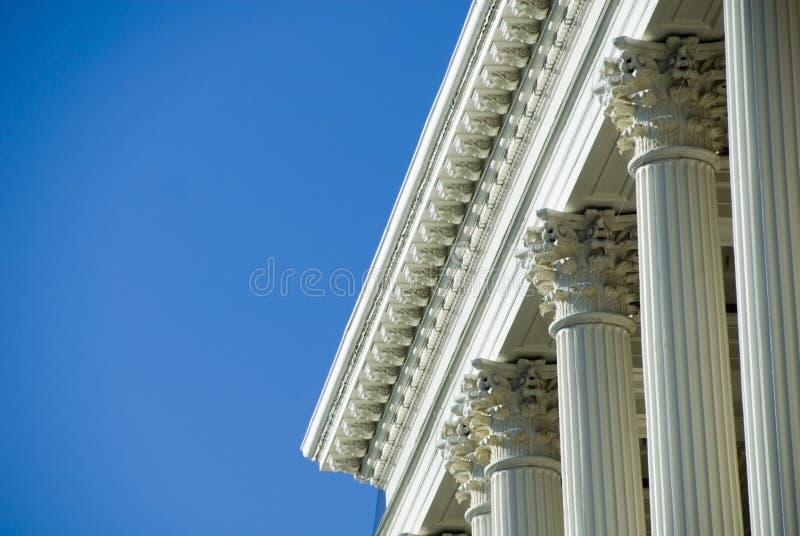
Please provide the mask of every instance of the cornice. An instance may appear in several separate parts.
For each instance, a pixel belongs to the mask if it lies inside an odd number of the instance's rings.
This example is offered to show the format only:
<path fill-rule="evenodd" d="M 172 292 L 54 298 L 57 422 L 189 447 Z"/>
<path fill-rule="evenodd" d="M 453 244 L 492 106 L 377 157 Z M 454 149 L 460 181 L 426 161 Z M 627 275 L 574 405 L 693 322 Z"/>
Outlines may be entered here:
<path fill-rule="evenodd" d="M 434 176 L 434 164 L 444 145 L 446 136 L 451 130 L 457 104 L 470 89 L 466 86 L 467 74 L 477 60 L 479 45 L 485 41 L 487 26 L 500 0 L 474 2 L 471 8 L 444 79 L 424 128 L 388 223 L 370 267 L 369 275 L 360 293 L 306 432 L 301 448 L 304 456 L 320 462 L 322 469 L 331 470 L 326 460 L 328 452 L 335 443 L 335 430 L 341 423 L 351 393 L 381 392 L 380 405 L 389 399 L 391 385 L 366 386 L 357 382 L 359 369 L 365 365 L 366 353 L 389 356 L 398 366 L 404 363 L 406 350 L 388 345 L 372 345 L 372 339 L 383 315 L 389 295 L 396 296 L 398 302 L 424 307 L 431 298 L 431 288 L 437 283 L 439 271 L 425 265 L 416 265 L 404 262 L 409 238 L 415 234 L 413 223 L 420 211 L 437 209 L 425 203 L 425 197 Z M 476 180 L 481 168 L 469 159 L 451 158 L 447 162 L 447 170 L 453 178 Z"/>
<path fill-rule="evenodd" d="M 458 308 L 487 228 L 493 223 L 495 209 L 505 193 L 507 179 L 518 164 L 520 150 L 577 17 L 586 0 L 560 1 L 550 11 L 541 0 L 507 0 L 487 5 L 467 68 L 461 69 L 463 83 L 447 113 L 446 121 L 417 188 L 417 195 L 406 220 L 407 224 L 394 245 L 390 272 L 378 287 L 363 291 L 371 294 L 372 310 L 361 326 L 357 344 L 337 357 L 339 375 L 329 377 L 327 404 L 320 402 L 303 446 L 305 455 L 319 460 L 323 469 L 343 470 L 383 488 L 406 431 L 406 421 L 418 405 L 419 394 L 427 387 L 429 365 L 438 355 L 440 342 L 449 328 L 450 312 Z M 370 445 L 363 456 L 365 441 Z"/>
<path fill-rule="evenodd" d="M 424 340 L 417 339 L 411 355 L 398 381 L 361 470 L 372 468 L 369 480 L 379 486 L 384 486 L 389 476 L 388 468 L 394 467 L 399 448 L 406 439 L 408 418 L 416 413 L 420 396 L 428 388 L 430 364 L 440 359 L 440 346 L 450 328 L 454 311 L 458 311 L 471 281 L 477 281 L 476 262 L 493 225 L 508 186 L 509 179 L 517 170 L 529 133 L 533 129 L 538 110 L 546 99 L 545 95 L 562 54 L 564 46 L 573 30 L 573 24 L 585 6 L 585 0 L 555 3 L 547 21 L 541 25 L 546 28 L 536 46 L 532 48 L 530 64 L 519 74 L 524 83 L 516 94 L 495 144 L 495 149 L 486 166 L 466 221 L 461 227 L 455 246 L 457 255 L 451 254 L 433 299 L 426 312 L 426 319 L 431 320 L 431 328 Z"/>

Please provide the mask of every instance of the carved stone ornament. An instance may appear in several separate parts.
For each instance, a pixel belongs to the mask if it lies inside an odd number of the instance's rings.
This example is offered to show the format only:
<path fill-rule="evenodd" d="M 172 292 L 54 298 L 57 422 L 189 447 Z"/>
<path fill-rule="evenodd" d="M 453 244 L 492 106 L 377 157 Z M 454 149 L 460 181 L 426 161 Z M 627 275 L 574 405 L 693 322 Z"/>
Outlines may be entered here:
<path fill-rule="evenodd" d="M 377 403 L 357 401 L 354 400 L 349 403 L 348 408 L 348 414 L 352 419 L 361 420 L 378 421 L 382 415 L 384 407 L 382 403 Z"/>
<path fill-rule="evenodd" d="M 342 435 L 349 439 L 365 439 L 363 440 L 371 439 L 374 435 L 376 430 L 376 426 L 375 422 L 367 421 L 355 421 L 345 420 L 342 427 Z"/>
<path fill-rule="evenodd" d="M 407 306 L 396 304 L 391 304 L 387 309 L 387 316 L 390 322 L 397 325 L 413 326 L 417 326 L 420 324 L 423 314 L 423 309 L 415 306 Z"/>
<path fill-rule="evenodd" d="M 465 112 L 462 118 L 462 126 L 467 133 L 472 134 L 484 135 L 489 137 L 497 135 L 502 124 L 502 117 L 498 114 L 482 112 L 471 112 Z M 517 68 L 512 70 L 518 72 Z"/>
<path fill-rule="evenodd" d="M 374 361 L 378 363 L 387 364 L 398 366 L 404 364 L 407 354 L 407 348 L 403 346 L 375 343 L 372 348 L 371 356 Z"/>
<path fill-rule="evenodd" d="M 496 89 L 510 91 L 516 90 L 521 80 L 522 76 L 520 70 L 515 67 L 491 65 L 486 65 L 481 72 L 481 80 L 486 87 L 492 89 Z"/>
<path fill-rule="evenodd" d="M 337 452 L 349 457 L 360 457 L 365 454 L 369 446 L 369 442 L 365 440 L 349 440 L 340 438 L 336 438 L 334 445 Z"/>
<path fill-rule="evenodd" d="M 538 20 L 546 20 L 550 6 L 550 0 L 510 0 L 509 6 L 513 14 L 518 17 L 529 17 Z"/>
<path fill-rule="evenodd" d="M 384 403 L 388 401 L 392 391 L 392 386 L 390 385 L 379 384 L 375 385 L 360 383 L 357 388 L 357 394 L 359 399 L 367 401 Z"/>
<path fill-rule="evenodd" d="M 445 162 L 443 170 L 444 176 L 455 179 L 465 179 L 473 181 L 477 181 L 480 177 L 483 170 L 483 163 L 481 159 L 461 158 L 448 158 Z"/>
<path fill-rule="evenodd" d="M 536 212 L 542 224 L 528 230 L 523 261 L 530 280 L 542 297 L 541 310 L 543 314 L 555 311 L 557 320 L 577 313 L 608 312 L 634 317 L 638 312 L 638 253 L 636 215 L 617 215 L 611 210 L 601 211 L 590 209 L 583 214 L 568 214 L 546 209 Z"/>
<path fill-rule="evenodd" d="M 501 22 L 500 29 L 500 33 L 506 41 L 515 42 L 521 42 L 531 45 L 537 42 L 541 33 L 541 24 L 539 20 L 519 19 L 510 19 L 506 18 Z"/>
<path fill-rule="evenodd" d="M 416 331 L 414 327 L 397 326 L 384 323 L 380 328 L 380 338 L 384 343 L 405 346 L 409 346 L 413 340 Z"/>
<path fill-rule="evenodd" d="M 365 366 L 363 373 L 366 381 L 376 383 L 394 384 L 399 376 L 399 367 L 395 366 L 379 364 L 368 362 Z"/>
<path fill-rule="evenodd" d="M 489 502 L 489 486 L 484 477 L 484 470 L 489 461 L 489 450 L 480 444 L 490 431 L 481 418 L 475 419 L 468 398 L 461 394 L 451 408 L 451 418 L 445 423 L 441 436 L 441 440 L 438 446 L 445 461 L 445 468 L 454 478 L 458 484 L 456 500 L 470 508 Z M 463 389 L 468 389 L 470 385 L 468 380 Z"/>
<path fill-rule="evenodd" d="M 706 149 L 719 154 L 727 150 L 727 128 L 724 42 L 700 44 L 697 37 L 670 37 L 663 43 L 641 41 L 619 36 L 613 41 L 621 55 L 605 60 L 600 83 L 595 89 L 603 104 L 605 115 L 611 118 L 621 134 L 618 144 L 620 151 L 635 149 L 637 157 L 651 150 L 667 147 L 693 147 Z"/>
<path fill-rule="evenodd" d="M 476 110 L 483 112 L 489 112 L 497 114 L 506 114 L 510 107 L 512 101 L 512 97 L 509 91 L 489 89 L 479 89 L 474 90 L 472 96 L 472 103 Z"/>
<path fill-rule="evenodd" d="M 531 52 L 530 48 L 527 44 L 507 43 L 503 43 L 495 42 L 490 49 L 489 56 L 493 62 L 500 65 L 508 65 L 520 68 L 524 67 L 528 62 Z"/>
<path fill-rule="evenodd" d="M 442 202 L 432 201 L 429 206 L 429 213 L 432 219 L 435 221 L 448 223 L 456 225 L 462 222 L 466 214 L 466 208 L 464 204 L 455 202 Z"/>
<path fill-rule="evenodd" d="M 402 276 L 409 285 L 413 287 L 430 287 L 435 286 L 439 278 L 440 273 L 438 268 L 431 265 L 416 265 L 408 263 L 404 265 L 402 272 Z"/>
<path fill-rule="evenodd" d="M 331 470 L 349 473 L 356 473 L 360 469 L 361 461 L 361 457 L 348 457 L 330 456 L 328 464 Z"/>
<path fill-rule="evenodd" d="M 477 134 L 460 134 L 455 137 L 453 147 L 458 154 L 465 157 L 486 158 L 490 153 L 492 146 L 492 140 L 489 136 Z"/>
<path fill-rule="evenodd" d="M 566 40 L 578 26 L 571 23 L 587 0 L 569 0 L 558 5 L 566 8 L 551 12 L 549 0 L 508 0 L 487 11 L 484 28 L 463 76 L 468 83 L 461 87 L 447 114 L 448 120 L 421 176 L 418 199 L 411 206 L 409 230 L 399 238 L 388 265 L 389 277 L 374 286 L 384 308 L 377 307 L 366 317 L 361 327 L 362 339 L 345 359 L 348 377 L 335 397 L 330 416 L 343 414 L 341 419 L 328 418 L 310 456 L 325 460 L 322 467 L 346 472 L 385 488 L 408 432 L 407 420 L 415 415 L 430 378 L 431 364 L 438 361 L 445 332 L 465 292 L 461 291 L 482 245 L 483 229 L 493 225 L 509 179 L 516 165 L 537 111 L 545 103 L 544 90 L 554 74 Z M 501 438 L 501 432 L 488 426 L 497 416 L 492 411 L 477 414 L 474 421 Z M 422 317 L 434 320 L 424 333 L 409 342 L 410 333 L 400 330 L 423 325 Z M 487 462 L 491 447 L 488 434 L 479 446 Z M 474 464 L 473 487 L 482 477 L 482 466 Z M 532 421 L 527 416 L 513 426 L 525 430 Z M 384 406 L 395 392 L 403 405 Z M 530 61 L 535 54 L 547 59 L 540 65 Z M 440 274 L 450 273 L 441 289 Z M 520 82 L 535 79 L 535 88 Z M 458 228 L 467 220 L 473 220 L 468 227 Z M 476 376 L 472 390 L 478 393 Z M 468 404 L 474 402 L 473 397 L 464 397 Z M 477 190 L 488 194 L 475 197 Z M 431 301 L 434 294 L 444 299 Z M 364 442 L 370 443 L 363 456 Z"/>
<path fill-rule="evenodd" d="M 467 180 L 449 179 L 441 179 L 437 182 L 436 189 L 436 194 L 444 200 L 451 201 L 457 201 L 463 203 L 468 203 L 472 198 L 474 193 L 475 187 L 473 182 Z M 456 236 L 456 227 L 450 227 L 446 238 L 450 241 L 448 245 L 452 245 L 452 241 Z"/>
<path fill-rule="evenodd" d="M 560 458 L 557 384 L 555 367 L 540 360 L 534 361 L 520 359 L 514 364 L 480 359 L 473 362 L 478 374 L 465 380 L 465 393 L 473 414 L 471 428 L 485 430 L 485 436 L 479 439 L 478 446 L 489 449 L 491 462 L 522 456 L 546 456 L 556 460 Z"/>
<path fill-rule="evenodd" d="M 393 297 L 399 304 L 412 305 L 423 307 L 428 304 L 431 297 L 431 292 L 430 288 L 424 287 L 419 287 L 407 285 L 396 285 L 394 290 Z"/>

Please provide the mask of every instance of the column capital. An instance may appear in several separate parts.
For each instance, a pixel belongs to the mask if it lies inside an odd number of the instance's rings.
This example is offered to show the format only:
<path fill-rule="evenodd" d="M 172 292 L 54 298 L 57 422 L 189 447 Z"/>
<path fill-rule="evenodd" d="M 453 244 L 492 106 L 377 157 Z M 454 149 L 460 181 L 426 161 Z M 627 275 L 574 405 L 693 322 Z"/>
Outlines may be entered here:
<path fill-rule="evenodd" d="M 700 43 L 698 37 L 682 37 L 670 36 L 663 42 L 651 42 L 619 37 L 613 41 L 620 54 L 605 60 L 601 74 L 601 82 L 594 90 L 601 98 L 605 115 L 611 119 L 621 134 L 618 144 L 620 152 L 634 148 L 635 156 L 629 168 L 632 172 L 646 160 L 673 158 L 679 155 L 667 153 L 658 154 L 661 149 L 687 148 L 687 157 L 710 161 L 716 165 L 716 158 L 712 155 L 727 152 L 727 125 L 724 42 Z M 644 156 L 655 151 L 648 159 Z"/>
<path fill-rule="evenodd" d="M 555 324 L 559 327 L 582 321 L 597 322 L 606 321 L 621 325 L 632 331 L 635 325 L 630 319 L 638 314 L 638 254 L 636 214 L 618 215 L 613 211 L 589 209 L 582 214 L 569 214 L 542 208 L 537 214 L 541 224 L 528 229 L 523 260 L 529 279 L 543 298 L 540 308 L 543 315 L 555 312 Z"/>
<path fill-rule="evenodd" d="M 465 389 L 475 421 L 484 426 L 485 434 L 479 444 L 489 450 L 491 464 L 510 458 L 536 456 L 559 459 L 560 455 L 556 367 L 539 360 L 518 359 L 515 363 L 504 363 L 483 359 L 472 361 L 477 374 L 465 378 Z"/>
<path fill-rule="evenodd" d="M 481 441 L 488 435 L 488 428 L 481 423 L 481 419 L 475 419 L 466 395 L 459 395 L 451 407 L 449 419 L 444 424 L 439 445 L 445 464 L 445 468 L 454 478 L 458 485 L 455 500 L 468 506 L 468 514 L 489 503 L 489 486 L 484 477 L 484 469 L 490 460 L 488 448 L 481 445 Z M 467 380 L 466 385 L 471 387 L 472 383 Z"/>

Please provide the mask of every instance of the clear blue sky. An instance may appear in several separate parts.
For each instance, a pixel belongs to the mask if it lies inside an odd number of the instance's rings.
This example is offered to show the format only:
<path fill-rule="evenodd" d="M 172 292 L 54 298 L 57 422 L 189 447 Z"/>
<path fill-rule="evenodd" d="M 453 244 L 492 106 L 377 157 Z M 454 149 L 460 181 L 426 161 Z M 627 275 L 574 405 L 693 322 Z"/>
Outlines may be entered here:
<path fill-rule="evenodd" d="M 356 297 L 313 298 L 290 286 L 288 295 L 255 296 L 248 287 L 249 275 L 273 257 L 278 268 L 364 271 L 369 265 L 466 14 L 468 1 L 444 0 L 334 2 L 289 0 L 282 2 L 150 2 L 54 3 L 4 2 L 0 8 L 0 474 L 0 535 L 322 534 L 367 536 L 371 528 L 377 492 L 345 475 L 322 473 L 299 453 L 299 445 Z"/>

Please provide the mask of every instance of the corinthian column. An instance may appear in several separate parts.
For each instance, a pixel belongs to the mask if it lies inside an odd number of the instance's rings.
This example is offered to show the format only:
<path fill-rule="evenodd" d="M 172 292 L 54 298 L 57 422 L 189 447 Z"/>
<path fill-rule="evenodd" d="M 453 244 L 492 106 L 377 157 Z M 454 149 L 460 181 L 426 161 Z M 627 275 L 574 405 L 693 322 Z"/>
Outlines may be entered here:
<path fill-rule="evenodd" d="M 649 475 L 652 533 L 659 535 L 690 534 L 741 534 L 743 530 L 739 490 L 717 208 L 715 174 L 719 164 L 718 152 L 726 148 L 726 130 L 723 43 L 698 44 L 697 38 L 668 38 L 664 44 L 617 38 L 615 44 L 621 55 L 605 61 L 602 87 L 598 88 L 609 116 L 621 132 L 619 148 L 635 150 L 628 170 L 636 178 L 641 290 L 641 321 L 647 416 Z"/>
<path fill-rule="evenodd" d="M 631 318 L 638 312 L 638 269 L 635 215 L 616 216 L 612 211 L 587 210 L 583 215 L 566 214 L 544 209 L 537 213 L 543 224 L 528 231 L 526 264 L 533 284 L 543 297 L 542 314 L 556 313 L 550 331 L 556 341 L 565 527 L 566 535 L 644 535 L 645 527 L 641 472 L 632 381 L 631 335 L 637 326 Z"/>
<path fill-rule="evenodd" d="M 470 523 L 472 536 L 491 536 L 491 507 L 488 486 L 484 476 L 484 469 L 489 460 L 488 448 L 481 445 L 481 441 L 488 435 L 488 430 L 482 419 L 475 420 L 468 399 L 462 395 L 455 402 L 451 409 L 451 419 L 445 424 L 442 436 L 442 441 L 439 446 L 442 450 L 446 469 L 455 479 L 458 484 L 456 498 L 459 503 L 467 506 L 465 520 Z M 474 378 L 468 377 L 462 386 L 462 390 L 474 389 Z"/>
<path fill-rule="evenodd" d="M 563 515 L 560 465 L 558 460 L 559 442 L 556 380 L 554 367 L 543 362 L 520 359 L 514 364 L 483 360 L 473 362 L 478 372 L 473 388 L 467 390 L 475 420 L 485 426 L 486 435 L 480 444 L 488 448 L 490 462 L 485 472 L 490 484 L 492 528 L 492 536 L 559 536 L 563 534 Z"/>
<path fill-rule="evenodd" d="M 783 0 L 725 0 L 725 22 L 731 147 L 730 151 L 742 391 L 752 534 L 800 534 L 800 136 L 800 4 Z"/>

